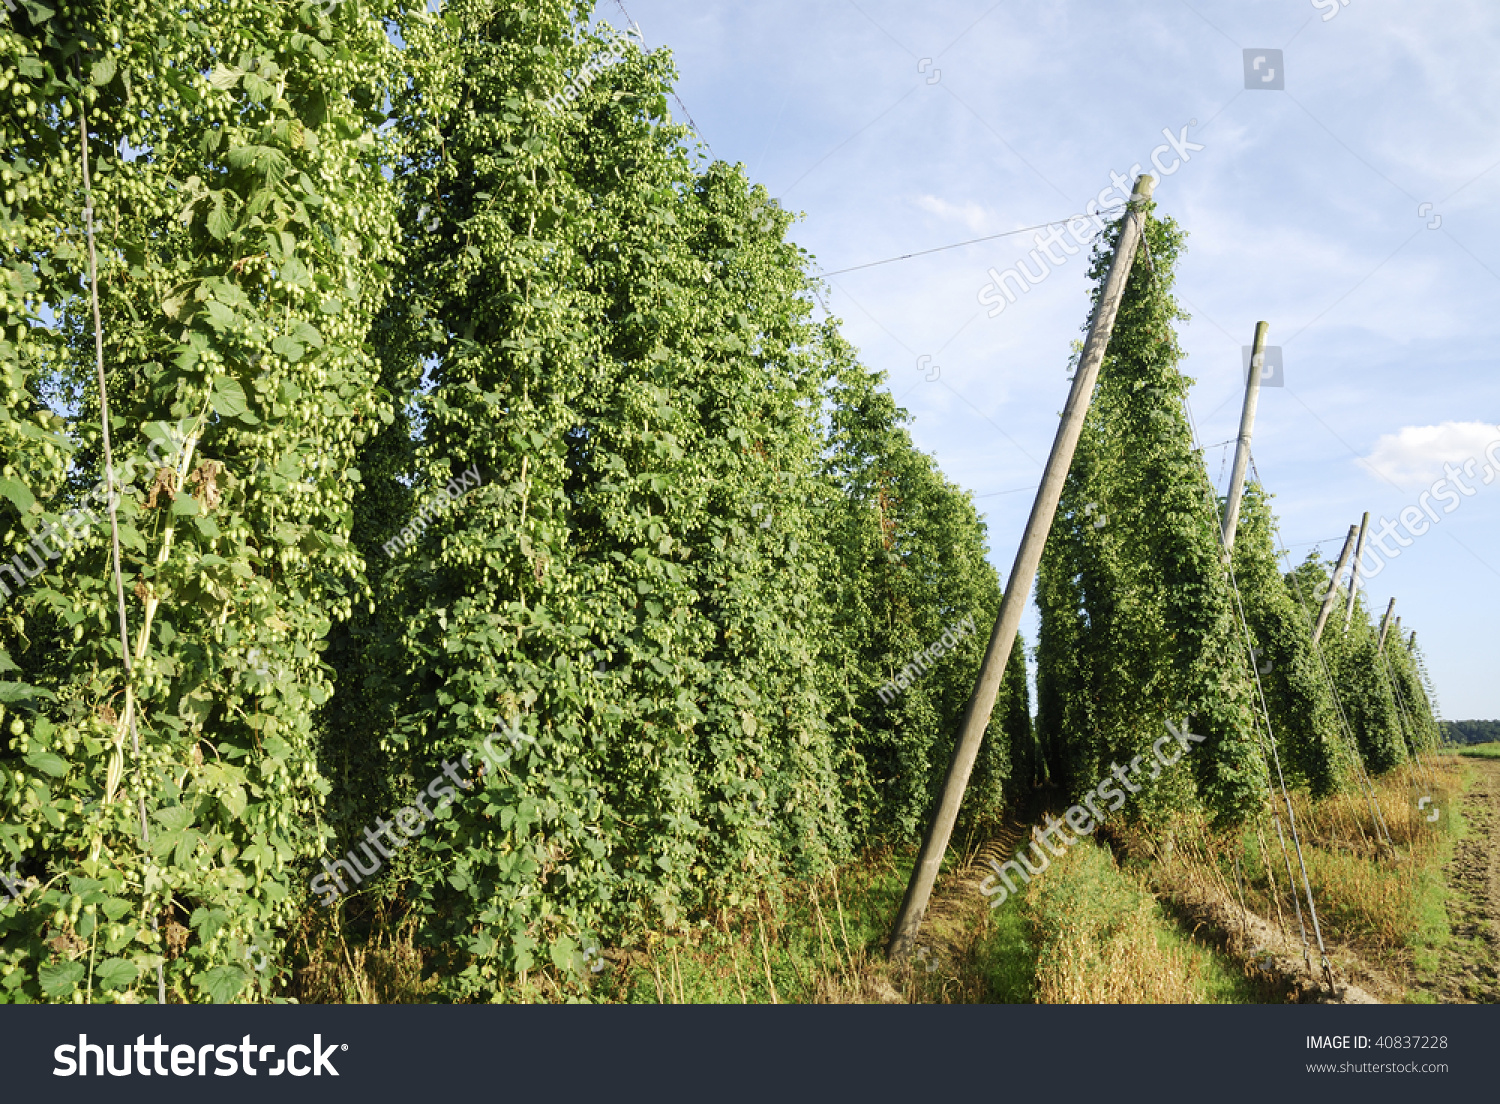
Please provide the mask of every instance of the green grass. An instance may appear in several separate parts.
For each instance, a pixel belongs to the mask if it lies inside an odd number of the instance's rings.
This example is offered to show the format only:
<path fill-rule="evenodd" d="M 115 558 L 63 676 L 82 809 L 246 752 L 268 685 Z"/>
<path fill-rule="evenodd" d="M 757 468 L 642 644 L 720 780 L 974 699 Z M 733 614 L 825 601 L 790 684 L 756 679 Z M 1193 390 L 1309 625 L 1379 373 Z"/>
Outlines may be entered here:
<path fill-rule="evenodd" d="M 1456 749 L 1458 755 L 1469 758 L 1500 759 L 1500 742 L 1490 742 L 1481 744 L 1463 746 Z"/>
<path fill-rule="evenodd" d="M 1161 926 L 1157 931 L 1158 947 L 1166 954 L 1176 950 L 1188 960 L 1200 1002 L 1210 1004 L 1241 1004 L 1268 1003 L 1268 990 L 1251 980 L 1234 961 L 1213 948 L 1200 943 L 1158 910 Z"/>
<path fill-rule="evenodd" d="M 1101 975 L 1100 1000 L 1121 995 L 1101 978 L 1126 954 L 1140 973 L 1173 975 L 1175 989 L 1147 985 L 1138 999 L 1225 1003 L 1261 1003 L 1278 998 L 1225 955 L 1196 939 L 1153 900 L 1136 878 L 1120 870 L 1107 850 L 1091 845 L 1071 863 L 1055 865 L 1028 891 L 997 910 L 981 909 L 976 902 L 953 901 L 928 916 L 923 943 L 908 971 L 885 966 L 884 945 L 905 890 L 915 850 L 889 851 L 868 855 L 840 871 L 836 895 L 831 880 L 788 885 L 780 898 L 696 932 L 660 939 L 636 950 L 627 966 L 614 966 L 590 982 L 588 1000 L 625 1003 L 802 1003 L 883 999 L 952 1003 L 1036 1003 L 1041 971 L 1069 957 Z"/>
<path fill-rule="evenodd" d="M 1462 788 L 1446 800 L 1449 807 L 1438 851 L 1426 868 L 1420 871 L 1416 883 L 1417 929 L 1410 938 L 1413 971 L 1421 983 L 1432 984 L 1444 968 L 1444 950 L 1461 938 L 1453 934 L 1447 904 L 1452 890 L 1446 883 L 1443 871 L 1460 843 L 1468 833 L 1468 826 L 1462 814 L 1462 795 L 1473 781 L 1472 771 L 1465 771 Z M 1475 758 L 1500 758 L 1500 742 L 1475 746 L 1462 752 L 1477 750 L 1481 753 L 1469 757 Z M 1409 1003 L 1436 1003 L 1436 998 L 1424 991 L 1413 989 L 1406 995 Z"/>
<path fill-rule="evenodd" d="M 1020 908 L 1003 906 L 993 912 L 985 938 L 980 942 L 974 962 L 981 988 L 981 1003 L 1004 1003 L 1011 1004 L 1034 1003 L 1035 997 L 1038 950 L 1034 942 L 1029 919 Z"/>
<path fill-rule="evenodd" d="M 986 983 L 982 1000 L 1023 1004 L 1043 999 L 1084 1000 L 1171 1001 L 1189 1003 L 1263 1003 L 1277 998 L 1266 987 L 1249 978 L 1234 960 L 1196 939 L 1156 902 L 1137 878 L 1119 868 L 1108 850 L 1089 841 L 1070 851 L 1066 861 L 1053 864 L 1021 897 L 997 910 L 975 960 Z M 1126 972 L 1153 978 L 1139 985 L 1122 984 L 1117 967 L 1128 961 Z M 1061 977 L 1073 979 L 1071 984 L 1058 985 Z"/>

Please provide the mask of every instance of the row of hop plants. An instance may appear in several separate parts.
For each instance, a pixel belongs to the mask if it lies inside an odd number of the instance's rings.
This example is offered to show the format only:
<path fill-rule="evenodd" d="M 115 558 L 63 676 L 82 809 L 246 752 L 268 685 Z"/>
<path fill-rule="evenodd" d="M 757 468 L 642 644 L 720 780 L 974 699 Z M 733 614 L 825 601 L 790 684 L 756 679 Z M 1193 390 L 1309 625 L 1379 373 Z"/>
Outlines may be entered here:
<path fill-rule="evenodd" d="M 1146 207 L 1143 251 L 1136 259 L 1040 570 L 1036 591 L 1041 617 L 1037 672 L 1039 769 L 1070 800 L 1137 755 L 1146 759 L 1169 722 L 1209 738 L 1186 768 L 1145 782 L 1125 815 L 1146 826 L 1201 815 L 1225 830 L 1258 817 L 1281 784 L 1316 798 L 1368 787 L 1371 779 L 1439 746 L 1427 676 L 1413 639 L 1379 635 L 1359 594 L 1345 623 L 1346 592 L 1316 553 L 1294 568 L 1281 562 L 1270 494 L 1256 481 L 1247 486 L 1231 555 L 1225 555 L 1221 530 L 1222 501 L 1216 498 L 1184 408 L 1187 386 L 1173 323 L 1186 318 L 1172 296 L 1173 270 L 1186 239 L 1180 227 Z M 1317 609 L 1332 586 L 1339 612 L 1316 643 L 1312 636 Z M 1092 272 L 1098 292 L 1119 227 L 1096 244 Z"/>
<path fill-rule="evenodd" d="M 8 554 L 53 531 L 57 554 L 0 576 L 0 867 L 0 1001 L 260 1001 L 288 991 L 287 938 L 321 908 L 309 883 L 334 884 L 337 916 L 397 915 L 439 967 L 437 998 L 488 999 L 528 969 L 581 974 L 590 947 L 695 924 L 784 878 L 820 873 L 872 843 L 909 843 L 919 835 L 984 646 L 977 632 L 889 706 L 876 691 L 955 621 L 991 622 L 1001 593 L 975 505 L 912 445 L 902 412 L 814 304 L 810 258 L 787 238 L 793 219 L 735 166 L 709 161 L 667 111 L 672 61 L 589 21 L 589 5 L 561 0 L 272 4 L 263 0 L 144 9 L 117 1 L 25 0 L 0 28 L 0 389 L 0 532 Z M 1035 781 L 1039 763 L 1019 656 L 989 732 L 966 816 L 980 824 Z M 368 831 L 459 762 L 466 771 L 421 832 L 375 854 Z M 357 849 L 378 871 L 358 885 L 331 863 Z M 479 483 L 444 511 L 424 507 L 468 471 Z M 98 285 L 89 281 L 85 207 L 94 211 Z M 519 735 L 502 761 L 481 754 L 497 730 Z M 96 382 L 95 297 L 106 395 Z M 425 517 L 409 548 L 392 540 Z"/>
<path fill-rule="evenodd" d="M 955 622 L 992 623 L 1001 594 L 976 508 L 911 442 L 902 412 L 814 304 L 810 259 L 788 239 L 792 218 L 734 166 L 706 160 L 667 110 L 671 59 L 588 22 L 587 5 L 541 0 L 520 4 L 193 4 L 170 12 L 33 0 L 5 23 L 0 368 L 0 529 L 11 548 L 66 533 L 0 580 L 0 859 L 11 887 L 0 907 L 0 997 L 23 1001 L 248 1000 L 283 991 L 286 935 L 319 909 L 308 885 L 321 876 L 340 918 L 399 915 L 440 967 L 434 991 L 448 1000 L 493 997 L 518 972 L 580 973 L 591 945 L 703 922 L 784 878 L 819 874 L 863 847 L 919 838 L 985 643 L 977 631 L 891 704 L 876 692 Z M 1199 807 L 1228 824 L 1262 807 L 1271 777 L 1256 717 L 1263 690 L 1291 784 L 1329 794 L 1432 746 L 1436 735 L 1419 655 L 1398 639 L 1377 653 L 1366 613 L 1313 649 L 1304 603 L 1328 584 L 1317 561 L 1281 574 L 1267 495 L 1251 488 L 1230 577 L 1221 564 L 1215 503 L 1183 414 L 1171 273 L 1183 236 L 1169 220 L 1148 220 L 1148 263 L 1137 264 L 1039 580 L 1038 732 L 1017 648 L 965 804 L 978 827 L 1047 784 L 1076 791 L 1159 738 L 1164 720 L 1187 716 L 1213 747 L 1142 795 L 1136 810 L 1148 820 Z M 461 787 L 409 843 L 371 851 L 368 832 L 468 755 Z M 84 208 L 97 219 L 98 304 L 116 494 L 107 483 Z M 441 490 L 471 471 L 478 484 L 447 510 L 427 510 Z M 378 870 L 362 885 L 330 863 L 356 850 Z M 481 753 L 500 731 L 518 735 L 502 762 Z M 1257 690 L 1248 647 L 1268 665 Z"/>

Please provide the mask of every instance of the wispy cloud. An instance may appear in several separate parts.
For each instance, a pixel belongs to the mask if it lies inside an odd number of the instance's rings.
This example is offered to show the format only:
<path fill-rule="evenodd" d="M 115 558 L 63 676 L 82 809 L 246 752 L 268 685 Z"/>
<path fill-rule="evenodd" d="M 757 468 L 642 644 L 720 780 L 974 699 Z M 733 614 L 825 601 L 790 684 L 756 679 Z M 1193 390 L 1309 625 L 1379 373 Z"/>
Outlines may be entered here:
<path fill-rule="evenodd" d="M 990 231 L 994 223 L 990 214 L 982 205 L 972 202 L 954 204 L 933 195 L 923 195 L 917 199 L 916 204 L 919 208 L 930 213 L 947 222 L 960 224 L 975 234 L 982 234 Z"/>
<path fill-rule="evenodd" d="M 1429 481 L 1441 475 L 1445 463 L 1462 463 L 1469 458 L 1482 457 L 1489 445 L 1500 438 L 1500 427 L 1489 423 L 1448 421 L 1437 425 L 1404 427 L 1396 433 L 1381 436 L 1366 460 L 1378 473 L 1406 487 Z"/>

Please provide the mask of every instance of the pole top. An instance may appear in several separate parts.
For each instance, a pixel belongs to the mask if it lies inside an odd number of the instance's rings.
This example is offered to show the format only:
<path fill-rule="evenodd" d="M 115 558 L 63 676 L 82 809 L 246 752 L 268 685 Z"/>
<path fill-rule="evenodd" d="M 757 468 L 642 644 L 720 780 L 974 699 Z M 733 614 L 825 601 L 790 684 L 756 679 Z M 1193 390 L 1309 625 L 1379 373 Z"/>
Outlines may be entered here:
<path fill-rule="evenodd" d="M 1149 200 L 1152 196 L 1155 180 L 1150 174 L 1142 174 L 1136 180 L 1133 191 L 1133 198 L 1141 198 Z"/>

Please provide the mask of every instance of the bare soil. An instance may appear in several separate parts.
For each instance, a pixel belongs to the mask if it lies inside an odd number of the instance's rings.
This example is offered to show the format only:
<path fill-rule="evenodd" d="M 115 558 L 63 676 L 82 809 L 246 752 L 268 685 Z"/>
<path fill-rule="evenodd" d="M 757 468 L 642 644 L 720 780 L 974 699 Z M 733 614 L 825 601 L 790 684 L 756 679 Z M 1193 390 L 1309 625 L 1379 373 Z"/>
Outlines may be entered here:
<path fill-rule="evenodd" d="M 1460 806 L 1466 830 L 1444 872 L 1450 892 L 1448 906 L 1451 936 L 1442 949 L 1435 977 L 1421 981 L 1412 987 L 1441 1003 L 1500 1003 L 1500 760 L 1471 759 L 1464 761 L 1474 769 L 1474 780 Z"/>

